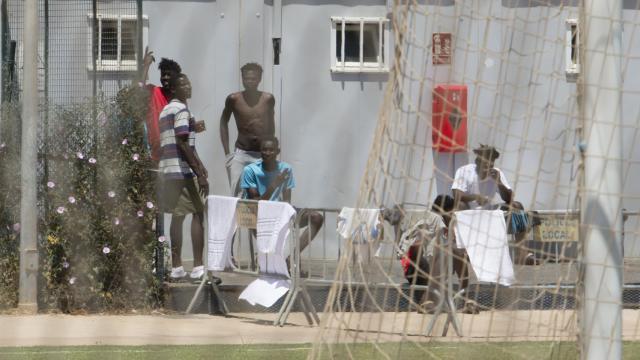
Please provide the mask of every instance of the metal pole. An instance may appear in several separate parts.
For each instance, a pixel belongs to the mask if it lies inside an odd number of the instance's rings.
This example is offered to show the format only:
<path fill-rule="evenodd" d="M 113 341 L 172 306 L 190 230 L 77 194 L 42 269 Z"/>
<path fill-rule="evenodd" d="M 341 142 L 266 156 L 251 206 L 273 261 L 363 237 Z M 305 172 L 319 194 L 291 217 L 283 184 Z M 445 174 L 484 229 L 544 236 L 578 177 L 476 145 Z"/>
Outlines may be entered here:
<path fill-rule="evenodd" d="M 143 48 L 143 0 L 136 0 L 136 15 L 137 13 L 136 31 L 137 35 L 136 40 L 136 52 L 138 79 L 142 79 L 143 63 L 143 55 L 144 57 Z"/>
<path fill-rule="evenodd" d="M 93 0 L 92 3 L 92 62 L 93 66 L 92 81 L 92 93 L 94 105 L 93 107 L 95 111 L 95 103 L 97 95 L 97 54 L 99 50 L 98 26 L 97 11 L 97 0 Z M 92 117 L 95 119 L 96 115 Z"/>
<path fill-rule="evenodd" d="M 622 183 L 621 88 L 622 0 L 583 0 L 583 52 L 584 76 L 582 80 L 584 132 L 584 186 L 581 193 L 582 223 L 581 229 L 583 278 L 582 301 L 580 324 L 581 359 L 622 359 L 621 333 L 622 275 L 623 260 L 621 251 L 622 215 L 621 197 Z"/>
<path fill-rule="evenodd" d="M 38 0 L 25 0 L 24 25 L 24 56 L 22 116 L 21 171 L 21 205 L 20 220 L 21 224 L 20 245 L 20 265 L 19 306 L 22 310 L 34 313 L 38 310 L 37 297 L 38 254 L 37 249 L 37 219 L 38 215 L 37 206 L 37 139 L 38 109 L 37 66 L 38 24 Z"/>
<path fill-rule="evenodd" d="M 43 56 L 44 76 L 44 99 L 43 120 L 43 152 L 44 182 L 48 182 L 49 172 L 48 154 L 49 146 L 48 142 L 49 130 L 49 14 L 49 0 L 44 0 L 44 52 Z M 47 204 L 45 198 L 42 206 L 47 212 Z"/>

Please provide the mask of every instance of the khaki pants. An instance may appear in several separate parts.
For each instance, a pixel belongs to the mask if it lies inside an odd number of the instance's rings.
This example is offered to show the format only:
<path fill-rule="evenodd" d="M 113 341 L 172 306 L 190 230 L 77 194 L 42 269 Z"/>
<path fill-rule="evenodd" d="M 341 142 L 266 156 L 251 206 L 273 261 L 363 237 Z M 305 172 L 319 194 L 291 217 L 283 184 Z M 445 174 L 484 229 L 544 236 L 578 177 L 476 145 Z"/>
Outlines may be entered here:
<path fill-rule="evenodd" d="M 247 151 L 239 149 L 235 149 L 235 151 L 229 154 L 226 159 L 226 166 L 231 192 L 231 196 L 240 197 L 242 192 L 240 185 L 242 175 L 245 166 L 261 159 L 261 152 Z"/>
<path fill-rule="evenodd" d="M 158 197 L 160 200 L 161 211 L 178 216 L 185 216 L 189 214 L 199 213 L 204 211 L 204 202 L 200 194 L 196 178 L 173 180 L 162 180 Z"/>

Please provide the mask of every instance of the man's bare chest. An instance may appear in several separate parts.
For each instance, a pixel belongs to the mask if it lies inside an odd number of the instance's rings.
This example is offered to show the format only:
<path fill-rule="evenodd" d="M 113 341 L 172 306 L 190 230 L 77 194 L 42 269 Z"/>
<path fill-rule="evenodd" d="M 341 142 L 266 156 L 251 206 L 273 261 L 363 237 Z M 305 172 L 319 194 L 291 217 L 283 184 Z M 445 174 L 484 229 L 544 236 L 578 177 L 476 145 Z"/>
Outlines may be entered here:
<path fill-rule="evenodd" d="M 258 102 L 255 106 L 250 106 L 247 104 L 236 104 L 234 111 L 234 114 L 237 118 L 248 119 L 262 118 L 266 116 L 268 110 L 266 104 L 262 102 Z"/>

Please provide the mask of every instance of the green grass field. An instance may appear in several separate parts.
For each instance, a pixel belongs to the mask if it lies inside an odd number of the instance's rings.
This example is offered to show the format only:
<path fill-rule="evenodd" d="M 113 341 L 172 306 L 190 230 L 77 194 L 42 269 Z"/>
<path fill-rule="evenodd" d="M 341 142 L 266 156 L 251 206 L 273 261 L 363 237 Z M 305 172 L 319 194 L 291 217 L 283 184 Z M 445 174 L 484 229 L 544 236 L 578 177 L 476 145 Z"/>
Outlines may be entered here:
<path fill-rule="evenodd" d="M 216 345 L 192 346 L 87 346 L 65 347 L 16 347 L 0 348 L 0 360 L 34 359 L 74 359 L 155 359 L 227 359 L 232 360 L 273 359 L 282 360 L 305 359 L 311 350 L 311 344 L 294 344 L 292 345 Z M 378 359 L 462 359 L 466 360 L 485 359 L 497 360 L 508 359 L 560 359 L 578 359 L 578 352 L 575 343 L 539 342 L 475 343 L 458 343 L 431 342 L 422 344 L 408 343 L 399 343 L 344 345 L 338 345 L 324 349 L 323 358 L 330 359 L 346 359 L 350 358 L 371 360 Z M 637 359 L 640 352 L 640 342 L 625 342 L 624 347 L 624 359 Z"/>

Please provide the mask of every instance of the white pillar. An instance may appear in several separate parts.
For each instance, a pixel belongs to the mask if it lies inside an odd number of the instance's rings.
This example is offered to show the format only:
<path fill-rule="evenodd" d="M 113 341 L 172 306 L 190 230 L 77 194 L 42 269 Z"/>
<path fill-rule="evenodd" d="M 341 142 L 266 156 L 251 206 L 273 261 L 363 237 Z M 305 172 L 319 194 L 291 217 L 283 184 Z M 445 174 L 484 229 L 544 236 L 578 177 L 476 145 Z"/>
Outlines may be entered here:
<path fill-rule="evenodd" d="M 583 243 L 582 261 L 584 273 L 581 297 L 582 311 L 580 320 L 581 359 L 622 359 L 621 329 L 622 287 L 622 270 L 623 260 L 621 248 L 622 220 L 621 192 L 622 184 L 621 87 L 622 21 L 622 0 L 584 0 L 582 27 L 584 75 L 582 81 L 583 90 L 584 142 L 584 187 L 582 191 L 582 221 L 581 236 Z"/>
<path fill-rule="evenodd" d="M 37 82 L 37 49 L 39 28 L 38 23 L 38 0 L 25 0 L 24 7 L 24 38 L 22 112 L 21 163 L 21 202 L 20 221 L 21 225 L 20 240 L 20 272 L 19 295 L 19 306 L 23 311 L 37 312 L 37 278 L 38 274 L 37 229 L 37 131 L 39 112 L 39 100 Z"/>

